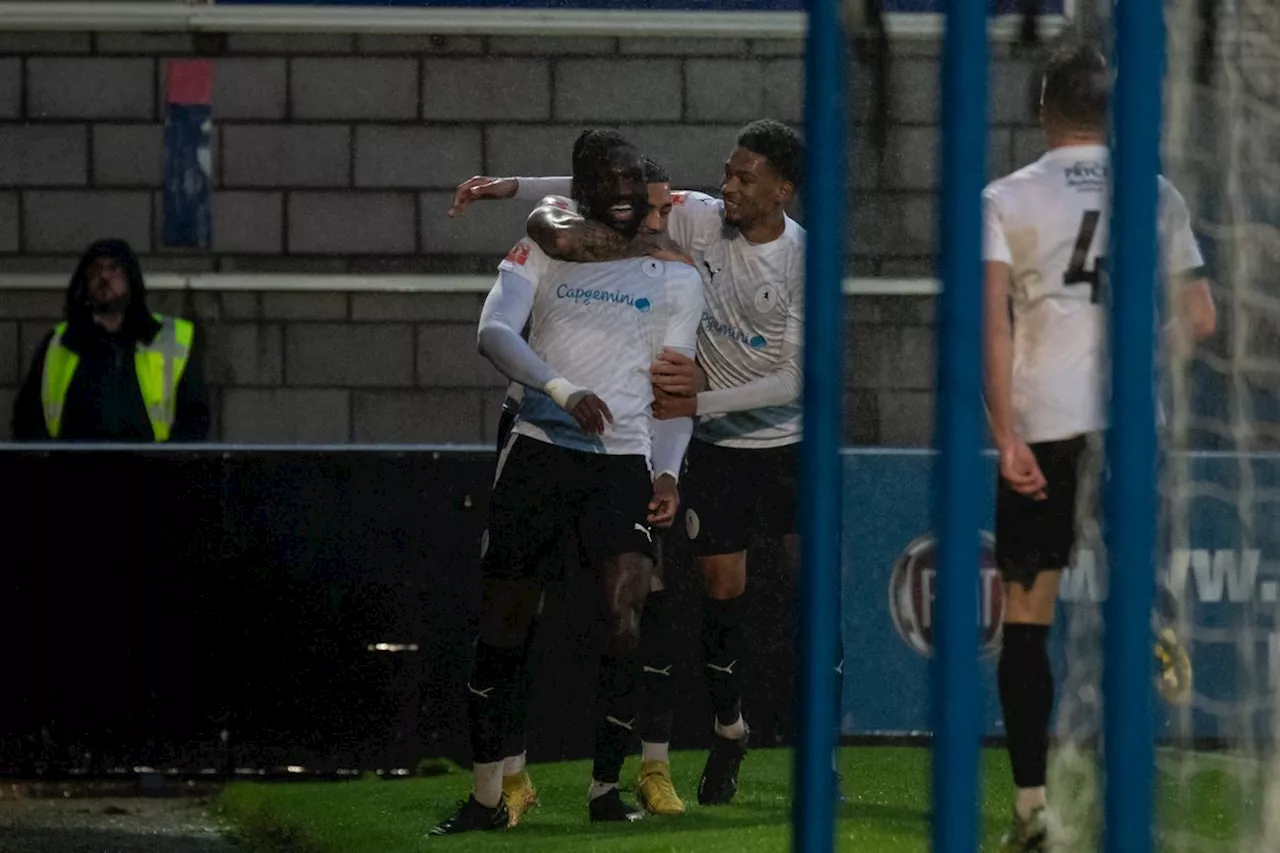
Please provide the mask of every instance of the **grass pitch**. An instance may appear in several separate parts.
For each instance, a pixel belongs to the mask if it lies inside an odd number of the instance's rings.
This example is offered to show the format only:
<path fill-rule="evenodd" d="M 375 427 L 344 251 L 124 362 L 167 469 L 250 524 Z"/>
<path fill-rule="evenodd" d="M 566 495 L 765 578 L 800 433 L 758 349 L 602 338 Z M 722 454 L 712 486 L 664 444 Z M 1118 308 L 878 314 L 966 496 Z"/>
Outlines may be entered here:
<path fill-rule="evenodd" d="M 216 808 L 250 849 L 264 853 L 472 853 L 574 853 L 581 850 L 620 853 L 770 853 L 790 849 L 790 750 L 754 748 L 742 765 L 739 794 L 731 806 L 703 808 L 696 804 L 696 786 L 706 752 L 673 753 L 673 778 L 689 809 L 682 817 L 650 818 L 629 825 L 593 825 L 588 822 L 585 798 L 591 763 L 583 761 L 530 766 L 541 800 L 517 828 L 504 832 L 473 833 L 447 838 L 428 838 L 425 832 L 469 794 L 470 775 L 460 769 L 440 776 L 389 780 L 370 778 L 341 782 L 234 783 L 223 791 Z M 929 750 L 909 747 L 842 748 L 840 763 L 847 802 L 838 808 L 837 850 L 882 853 L 925 853 L 929 847 Z M 1189 833 L 1204 839 L 1229 839 L 1240 803 L 1228 772 L 1207 768 L 1191 786 L 1161 778 L 1160 811 L 1175 818 L 1160 847 L 1171 850 L 1177 834 Z M 1012 791 L 1007 757 L 1001 749 L 983 752 L 983 782 L 979 797 L 981 850 L 994 851 L 1008 822 Z M 624 796 L 631 800 L 638 759 L 626 764 L 622 777 Z"/>

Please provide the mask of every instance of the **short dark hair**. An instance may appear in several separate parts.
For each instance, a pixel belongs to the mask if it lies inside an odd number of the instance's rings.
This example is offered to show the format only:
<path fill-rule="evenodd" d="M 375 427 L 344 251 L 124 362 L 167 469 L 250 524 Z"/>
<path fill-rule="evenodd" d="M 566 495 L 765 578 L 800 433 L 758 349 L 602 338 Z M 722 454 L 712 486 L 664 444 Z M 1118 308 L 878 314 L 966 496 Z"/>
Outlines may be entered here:
<path fill-rule="evenodd" d="M 1110 90 L 1110 74 L 1105 57 L 1095 46 L 1083 43 L 1072 43 L 1056 49 L 1048 60 L 1044 77 L 1043 104 L 1050 116 L 1074 127 L 1087 128 L 1102 128 L 1107 120 Z"/>
<path fill-rule="evenodd" d="M 642 161 L 644 173 L 644 178 L 646 183 L 664 182 L 669 184 L 670 178 L 664 167 L 648 156 L 643 156 Z"/>
<path fill-rule="evenodd" d="M 628 140 L 617 131 L 588 129 L 581 132 L 574 143 L 572 157 L 572 175 L 577 180 L 583 179 L 592 166 L 601 163 L 610 152 L 618 148 L 634 148 Z"/>
<path fill-rule="evenodd" d="M 765 158 L 781 178 L 799 187 L 803 176 L 805 155 L 803 142 L 799 134 L 787 124 L 771 119 L 760 119 L 749 123 L 740 130 L 737 141 L 738 146 Z"/>

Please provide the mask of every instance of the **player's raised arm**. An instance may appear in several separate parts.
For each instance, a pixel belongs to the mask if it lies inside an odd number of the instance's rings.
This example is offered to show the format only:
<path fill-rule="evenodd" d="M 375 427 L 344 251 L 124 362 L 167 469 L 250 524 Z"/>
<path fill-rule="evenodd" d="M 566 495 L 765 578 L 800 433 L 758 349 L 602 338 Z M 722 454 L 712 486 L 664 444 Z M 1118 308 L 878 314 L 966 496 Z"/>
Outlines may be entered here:
<path fill-rule="evenodd" d="M 451 218 L 463 214 L 472 201 L 512 199 L 536 201 L 550 195 L 569 196 L 573 180 L 568 177 L 496 177 L 476 175 L 457 185 L 447 213 Z"/>
<path fill-rule="evenodd" d="M 629 239 L 603 223 L 589 221 L 579 214 L 566 209 L 561 202 L 549 197 L 532 212 L 527 222 L 527 233 L 548 255 L 559 260 L 573 262 L 595 262 L 619 260 L 636 257 L 651 256 L 668 261 L 692 263 L 682 250 L 664 233 L 638 233 Z"/>
<path fill-rule="evenodd" d="M 473 176 L 457 186 L 447 214 L 452 218 L 463 213 L 472 201 L 488 199 L 502 199 L 515 197 L 517 180 L 513 178 L 494 178 L 487 176 Z"/>

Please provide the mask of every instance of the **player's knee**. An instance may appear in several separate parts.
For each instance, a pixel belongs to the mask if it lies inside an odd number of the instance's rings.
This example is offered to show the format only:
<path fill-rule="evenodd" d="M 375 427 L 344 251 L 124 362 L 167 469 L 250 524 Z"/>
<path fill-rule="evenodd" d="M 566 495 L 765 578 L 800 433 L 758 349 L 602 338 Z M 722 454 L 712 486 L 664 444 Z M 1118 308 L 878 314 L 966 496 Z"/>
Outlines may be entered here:
<path fill-rule="evenodd" d="M 1031 587 L 1016 582 L 1006 584 L 1004 621 L 1011 623 L 1046 625 L 1052 624 L 1057 596 L 1057 572 L 1045 572 L 1036 577 Z"/>
<path fill-rule="evenodd" d="M 704 576 L 708 596 L 714 599 L 725 600 L 739 597 L 744 593 L 746 585 L 745 554 L 740 555 L 726 555 L 703 559 Z"/>

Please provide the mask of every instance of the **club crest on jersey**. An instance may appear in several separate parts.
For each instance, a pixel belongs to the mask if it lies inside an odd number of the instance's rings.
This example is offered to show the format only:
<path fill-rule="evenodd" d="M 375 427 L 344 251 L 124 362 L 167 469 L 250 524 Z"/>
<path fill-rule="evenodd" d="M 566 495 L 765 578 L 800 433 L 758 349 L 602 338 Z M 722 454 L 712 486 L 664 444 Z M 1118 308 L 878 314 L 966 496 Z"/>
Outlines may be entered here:
<path fill-rule="evenodd" d="M 663 263 L 656 259 L 650 258 L 643 261 L 641 265 L 641 272 L 648 277 L 653 278 L 659 277 L 663 274 L 665 267 Z"/>
<path fill-rule="evenodd" d="M 651 308 L 651 301 L 645 297 L 638 297 L 619 291 L 610 291 L 597 289 L 574 287 L 564 284 L 559 284 L 555 292 L 557 298 L 570 299 L 577 304 L 583 305 L 602 304 L 627 305 L 642 313 L 647 313 Z"/>
<path fill-rule="evenodd" d="M 775 288 L 770 284 L 764 284 L 756 292 L 754 298 L 754 306 L 757 312 L 762 314 L 766 314 L 774 310 L 777 304 L 777 296 Z"/>
<path fill-rule="evenodd" d="M 676 192 L 671 194 L 673 206 L 681 206 L 685 204 L 687 200 L 687 193 L 683 192 Z"/>
<path fill-rule="evenodd" d="M 716 320 L 710 313 L 704 312 L 702 319 L 703 328 L 709 333 L 716 334 L 736 340 L 754 349 L 764 349 L 769 342 L 760 334 L 751 335 L 744 331 Z"/>
<path fill-rule="evenodd" d="M 889 611 L 894 626 L 901 639 L 915 652 L 925 657 L 932 657 L 933 650 L 932 639 L 937 569 L 937 543 L 933 534 L 924 534 L 910 542 L 895 562 L 889 585 Z M 979 625 L 982 656 L 989 657 L 999 652 L 1001 642 L 1004 608 L 1003 589 L 994 556 L 994 536 L 983 530 L 981 556 L 977 580 L 979 587 Z"/>
<path fill-rule="evenodd" d="M 527 261 L 530 251 L 528 244 L 522 242 L 513 247 L 506 256 L 505 260 L 517 265 L 524 265 Z"/>

